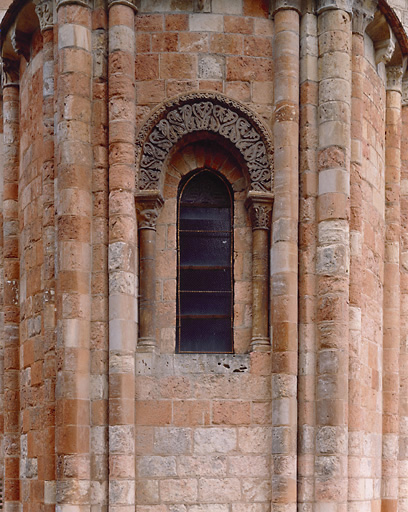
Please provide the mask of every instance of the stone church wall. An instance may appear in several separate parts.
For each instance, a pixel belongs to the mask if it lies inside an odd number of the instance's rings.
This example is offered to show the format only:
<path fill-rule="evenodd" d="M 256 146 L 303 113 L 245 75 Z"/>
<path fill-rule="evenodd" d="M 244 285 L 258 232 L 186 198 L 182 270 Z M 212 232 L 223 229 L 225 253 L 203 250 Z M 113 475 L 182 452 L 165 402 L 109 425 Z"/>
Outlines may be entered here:
<path fill-rule="evenodd" d="M 386 2 L 224 0 L 112 1 L 64 0 L 20 3 L 15 0 L 2 25 L 3 92 L 2 101 L 0 283 L 0 482 L 4 481 L 5 512 L 30 511 L 205 512 L 407 512 L 408 408 L 407 308 L 408 124 L 405 72 L 408 40 Z M 189 173 L 207 167 L 227 179 L 233 198 L 233 354 L 180 354 L 176 348 L 177 282 L 177 207 L 180 181 Z M 228 132 L 228 120 L 215 117 L 215 107 L 240 122 L 241 132 Z M 185 106 L 207 113 L 170 124 Z M 173 128 L 178 122 L 181 135 L 163 136 L 162 126 Z M 406 4 L 393 2 L 396 12 L 405 24 Z"/>

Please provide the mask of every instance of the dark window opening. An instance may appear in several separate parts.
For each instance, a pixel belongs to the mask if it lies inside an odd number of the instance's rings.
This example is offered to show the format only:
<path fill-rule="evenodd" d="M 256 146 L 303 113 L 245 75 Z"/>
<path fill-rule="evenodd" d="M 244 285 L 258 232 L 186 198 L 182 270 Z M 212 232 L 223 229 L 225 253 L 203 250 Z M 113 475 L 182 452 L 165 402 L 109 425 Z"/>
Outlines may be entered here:
<path fill-rule="evenodd" d="M 212 171 L 202 170 L 187 177 L 180 185 L 178 200 L 178 264 L 177 287 L 177 331 L 176 335 L 177 353 L 233 353 L 232 323 L 233 317 L 233 243 L 232 229 L 233 208 L 231 187 L 221 176 Z"/>

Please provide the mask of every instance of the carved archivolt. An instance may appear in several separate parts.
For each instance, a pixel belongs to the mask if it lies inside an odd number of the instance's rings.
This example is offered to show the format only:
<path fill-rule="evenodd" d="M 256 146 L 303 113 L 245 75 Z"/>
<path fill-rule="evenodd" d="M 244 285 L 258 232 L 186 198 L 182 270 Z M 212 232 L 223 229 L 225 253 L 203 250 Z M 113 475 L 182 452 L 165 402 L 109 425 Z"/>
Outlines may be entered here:
<path fill-rule="evenodd" d="M 248 169 L 251 190 L 270 193 L 273 189 L 272 160 L 273 151 L 270 136 L 266 128 L 254 113 L 241 104 L 220 94 L 206 92 L 186 95 L 169 101 L 156 110 L 140 132 L 136 146 L 137 150 L 136 161 L 138 165 L 138 182 L 136 186 L 136 190 L 155 190 L 159 188 L 160 178 L 165 161 L 171 149 L 183 136 L 195 132 L 207 132 L 217 134 L 230 141 L 240 152 Z"/>

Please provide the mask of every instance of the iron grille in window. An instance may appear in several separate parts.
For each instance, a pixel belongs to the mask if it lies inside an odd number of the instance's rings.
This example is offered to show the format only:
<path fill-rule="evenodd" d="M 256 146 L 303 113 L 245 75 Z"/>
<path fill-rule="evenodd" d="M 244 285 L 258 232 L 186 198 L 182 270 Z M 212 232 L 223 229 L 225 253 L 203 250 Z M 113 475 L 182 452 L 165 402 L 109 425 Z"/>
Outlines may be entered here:
<path fill-rule="evenodd" d="M 3 510 L 3 480 L 0 479 L 0 510 Z"/>
<path fill-rule="evenodd" d="M 233 349 L 232 337 L 233 283 L 232 253 L 233 249 L 232 224 L 232 194 L 229 186 L 222 177 L 212 171 L 202 170 L 191 175 L 180 185 L 178 205 L 178 289 L 177 312 L 177 352 L 231 353 Z"/>

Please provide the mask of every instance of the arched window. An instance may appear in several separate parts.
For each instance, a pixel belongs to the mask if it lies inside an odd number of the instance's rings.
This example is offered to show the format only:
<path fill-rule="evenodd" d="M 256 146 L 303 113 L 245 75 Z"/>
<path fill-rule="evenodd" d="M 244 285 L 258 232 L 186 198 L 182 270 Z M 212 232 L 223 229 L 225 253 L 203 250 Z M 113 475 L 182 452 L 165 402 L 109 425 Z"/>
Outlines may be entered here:
<path fill-rule="evenodd" d="M 210 170 L 199 170 L 187 176 L 180 184 L 178 198 L 178 261 L 177 284 L 177 329 L 176 340 L 178 353 L 233 353 L 233 241 L 232 230 L 233 208 L 232 192 L 229 185 L 223 177 Z"/>

